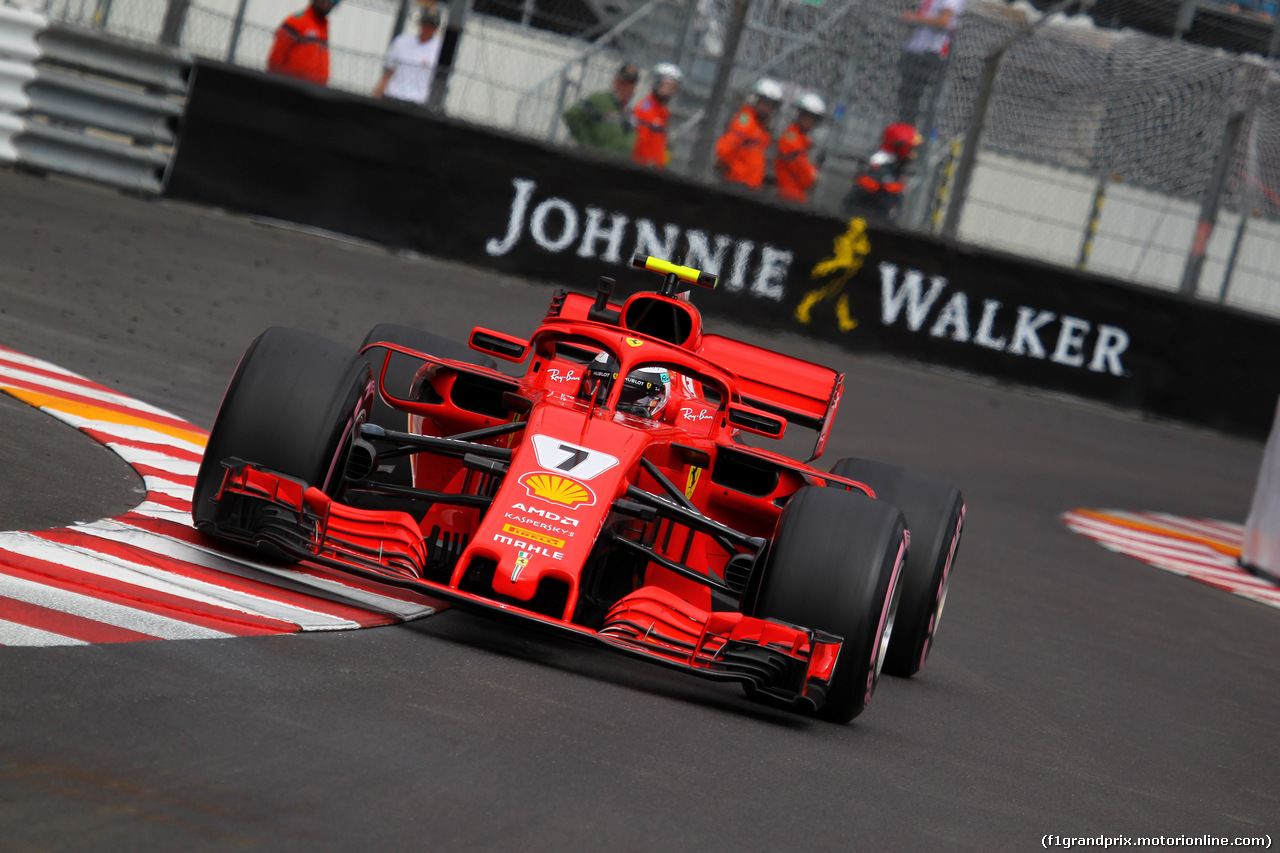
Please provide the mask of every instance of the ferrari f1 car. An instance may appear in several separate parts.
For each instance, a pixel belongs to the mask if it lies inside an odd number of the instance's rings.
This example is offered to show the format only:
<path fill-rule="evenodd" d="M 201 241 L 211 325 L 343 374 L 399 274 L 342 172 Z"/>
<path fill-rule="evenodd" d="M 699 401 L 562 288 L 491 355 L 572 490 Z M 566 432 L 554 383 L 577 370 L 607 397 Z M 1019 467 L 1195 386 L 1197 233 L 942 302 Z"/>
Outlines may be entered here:
<path fill-rule="evenodd" d="M 706 678 L 741 683 L 749 695 L 834 721 L 847 722 L 867 707 L 882 671 L 906 677 L 918 671 L 931 650 L 966 512 L 960 492 L 947 484 L 879 462 L 843 458 L 829 473 L 759 446 L 796 428 L 816 434 L 810 462 L 821 455 L 840 402 L 844 377 L 834 370 L 707 332 L 688 298 L 689 285 L 716 286 L 716 276 L 639 255 L 632 264 L 663 275 L 661 286 L 614 303 L 612 279 L 602 279 L 595 297 L 557 290 L 542 324 L 528 340 L 477 326 L 466 347 L 405 326 L 379 325 L 358 353 L 298 330 L 271 327 L 249 346 L 226 390 L 194 488 L 193 520 L 208 535 L 281 558 L 308 561 L 412 589 L 459 606 L 552 629 Z M 519 378 L 498 371 L 493 357 L 525 366 Z"/>

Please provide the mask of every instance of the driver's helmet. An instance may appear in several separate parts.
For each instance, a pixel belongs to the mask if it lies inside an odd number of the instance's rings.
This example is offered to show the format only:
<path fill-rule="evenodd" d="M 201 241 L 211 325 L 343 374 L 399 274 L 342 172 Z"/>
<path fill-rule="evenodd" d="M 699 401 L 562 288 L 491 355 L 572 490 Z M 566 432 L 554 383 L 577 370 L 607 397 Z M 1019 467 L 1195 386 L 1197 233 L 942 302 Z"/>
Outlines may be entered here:
<path fill-rule="evenodd" d="M 650 419 L 661 417 L 670 395 L 670 374 L 665 368 L 658 366 L 649 366 L 636 369 L 626 376 L 617 407 L 617 411 Z M 614 381 L 618 377 L 619 365 L 608 353 L 600 353 L 588 366 L 583 382 L 583 391 L 578 395 L 584 399 L 593 399 L 598 404 L 606 399 Z"/>

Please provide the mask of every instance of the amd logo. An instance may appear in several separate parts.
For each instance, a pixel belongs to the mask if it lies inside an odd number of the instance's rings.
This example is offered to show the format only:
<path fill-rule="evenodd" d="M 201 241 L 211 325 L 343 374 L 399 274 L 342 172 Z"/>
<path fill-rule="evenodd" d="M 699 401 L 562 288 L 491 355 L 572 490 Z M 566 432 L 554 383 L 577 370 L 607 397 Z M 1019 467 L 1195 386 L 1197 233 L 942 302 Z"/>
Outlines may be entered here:
<path fill-rule="evenodd" d="M 997 328 L 1008 330 L 1007 314 L 1001 318 L 1002 302 L 983 298 L 980 313 L 975 313 L 965 292 L 956 291 L 934 312 L 949 282 L 942 276 L 930 276 L 928 290 L 923 289 L 924 273 L 908 268 L 898 284 L 899 268 L 885 261 L 879 265 L 881 280 L 881 322 L 888 327 L 902 319 L 910 331 L 919 332 L 928 325 L 927 335 L 1030 358 L 1043 359 L 1068 367 L 1080 368 L 1121 377 L 1126 375 L 1120 356 L 1129 348 L 1130 338 L 1125 329 L 1101 323 L 1095 326 L 1088 320 L 1024 306 L 1017 307 L 1012 330 L 998 335 Z M 1056 330 L 1051 350 L 1047 348 L 1048 336 Z"/>

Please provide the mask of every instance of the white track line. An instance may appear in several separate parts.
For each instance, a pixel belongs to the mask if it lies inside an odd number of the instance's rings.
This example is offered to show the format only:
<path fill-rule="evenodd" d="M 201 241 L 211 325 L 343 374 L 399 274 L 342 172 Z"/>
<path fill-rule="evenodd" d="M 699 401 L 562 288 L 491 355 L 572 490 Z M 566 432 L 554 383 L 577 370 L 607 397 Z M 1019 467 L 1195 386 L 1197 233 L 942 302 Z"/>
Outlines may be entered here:
<path fill-rule="evenodd" d="M 1172 556 L 1185 557 L 1193 555 L 1211 565 L 1232 568 L 1236 567 L 1235 560 L 1208 546 L 1197 542 L 1189 542 L 1172 537 L 1158 535 L 1119 526 L 1110 526 L 1093 521 L 1069 521 L 1069 525 L 1095 537 L 1105 538 L 1125 546 L 1148 549 L 1153 553 L 1165 553 Z"/>
<path fill-rule="evenodd" d="M 284 581 L 289 589 L 305 594 L 324 596 L 324 592 L 339 594 L 341 603 L 387 613 L 403 619 L 429 615 L 435 611 L 432 607 L 360 589 L 332 580 L 292 570 L 283 566 L 274 566 L 242 558 L 208 548 L 204 548 L 113 520 L 106 520 L 74 527 L 77 531 L 141 549 L 157 555 L 201 567 L 270 584 L 272 578 Z"/>
<path fill-rule="evenodd" d="M 52 416 L 79 429 L 93 430 L 109 436 L 152 444 L 169 445 L 199 455 L 203 455 L 204 445 L 184 440 L 161 430 L 134 425 L 88 418 L 47 406 L 41 409 Z M 199 432 L 193 426 L 191 432 Z"/>
<path fill-rule="evenodd" d="M 182 420 L 174 414 L 131 397 L 97 387 L 76 382 L 59 380 L 22 370 L 10 368 L 0 365 L 0 385 L 6 384 L 5 380 L 15 383 L 22 383 L 22 389 L 61 397 L 56 391 L 87 398 L 99 403 L 114 405 L 136 413 L 140 416 L 156 416 L 176 420 Z M 29 388 L 25 386 L 37 386 Z"/>
<path fill-rule="evenodd" d="M 0 573 L 0 595 L 12 599 L 161 639 L 199 639 L 226 638 L 233 635 L 188 622 L 101 599 L 86 593 L 79 593 Z"/>
<path fill-rule="evenodd" d="M 61 635 L 55 633 L 0 619 L 0 646 L 38 646 L 45 647 L 79 645 L 91 645 L 86 641 Z"/>
<path fill-rule="evenodd" d="M 55 581 L 43 584 L 15 555 L 9 567 L 0 553 L 0 598 L 128 631 L 141 638 L 182 639 L 237 636 L 247 617 L 276 624 L 256 633 L 277 633 L 291 625 L 305 631 L 344 630 L 372 622 L 415 619 L 437 612 L 411 591 L 383 593 L 354 578 L 348 582 L 311 569 L 298 569 L 255 562 L 213 545 L 203 546 L 114 519 L 70 528 L 77 536 L 0 532 L 0 549 L 42 562 Z M 58 420 L 90 433 L 139 472 L 148 495 L 132 512 L 134 516 L 161 519 L 191 529 L 190 502 L 205 443 L 205 431 L 167 411 L 105 387 L 57 365 L 0 347 L 0 385 L 14 389 L 14 395 L 37 394 L 46 399 L 39 408 Z M 75 622 L 54 619 L 40 629 L 24 625 L 21 605 L 0 622 L 0 645 L 82 645 L 93 632 L 79 633 Z M 160 612 L 128 606 L 132 594 Z M 233 635 L 207 627 L 225 618 Z M 181 602 L 189 602 L 192 614 L 184 614 Z M 145 591 L 157 594 L 155 601 L 145 601 Z M 111 589 L 114 584 L 126 584 L 122 592 Z"/>
<path fill-rule="evenodd" d="M 141 448 L 133 447 L 115 442 L 109 442 L 106 446 L 131 464 L 147 466 L 168 472 L 176 477 L 186 477 L 192 480 L 198 475 L 199 463 Z"/>
<path fill-rule="evenodd" d="M 0 539 L 0 547 L 32 558 L 54 563 L 83 572 L 158 592 L 226 609 L 294 624 L 304 631 L 339 630 L 359 627 L 357 622 L 205 581 L 198 580 L 81 547 L 52 542 L 27 534 L 9 534 Z"/>
<path fill-rule="evenodd" d="M 83 376 L 63 367 L 8 349 L 0 347 L 0 363 L 16 368 L 32 368 L 58 374 L 67 378 L 88 382 L 92 382 Z"/>
<path fill-rule="evenodd" d="M 1087 537 L 1108 549 L 1143 561 L 1159 569 L 1192 579 L 1254 601 L 1280 609 L 1280 588 L 1250 574 L 1239 567 L 1231 551 L 1239 551 L 1243 527 L 1229 522 L 1188 519 L 1163 513 L 1102 510 L 1069 512 L 1063 515 L 1064 524 L 1074 532 Z M 1124 522 L 1139 523 L 1148 529 L 1135 529 Z M 1216 549 L 1211 542 L 1223 546 Z"/>

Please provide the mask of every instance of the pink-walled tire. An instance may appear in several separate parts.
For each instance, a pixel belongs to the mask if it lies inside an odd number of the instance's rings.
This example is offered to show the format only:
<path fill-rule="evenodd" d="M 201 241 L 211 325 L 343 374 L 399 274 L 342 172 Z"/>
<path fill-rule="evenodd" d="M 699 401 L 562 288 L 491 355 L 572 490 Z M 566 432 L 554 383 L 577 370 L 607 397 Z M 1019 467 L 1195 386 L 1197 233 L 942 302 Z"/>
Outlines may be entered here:
<path fill-rule="evenodd" d="M 216 510 L 215 499 L 222 485 L 227 462 L 236 458 L 304 481 L 332 495 L 342 486 L 346 454 L 360 425 L 367 417 L 375 392 L 370 365 L 355 352 L 323 338 L 295 329 L 274 326 L 263 333 L 247 348 L 224 395 L 196 480 L 191 508 L 195 526 L 212 534 Z"/>
<path fill-rule="evenodd" d="M 836 463 L 831 472 L 865 483 L 875 491 L 877 498 L 900 509 L 905 517 L 911 536 L 910 554 L 902 576 L 902 595 L 893 636 L 884 665 L 884 672 L 899 677 L 911 677 L 921 669 L 933 647 L 936 633 L 942 614 L 963 528 L 965 506 L 962 494 L 952 485 L 890 464 L 869 460 L 849 458 Z"/>
<path fill-rule="evenodd" d="M 814 712 L 819 718 L 847 724 L 864 710 L 875 690 L 894 629 L 897 600 L 897 576 L 905 559 L 905 523 L 898 509 L 857 493 L 807 486 L 797 491 L 781 514 L 753 608 L 754 616 L 779 620 L 842 637 L 843 643 L 828 689 L 826 702 Z"/>

